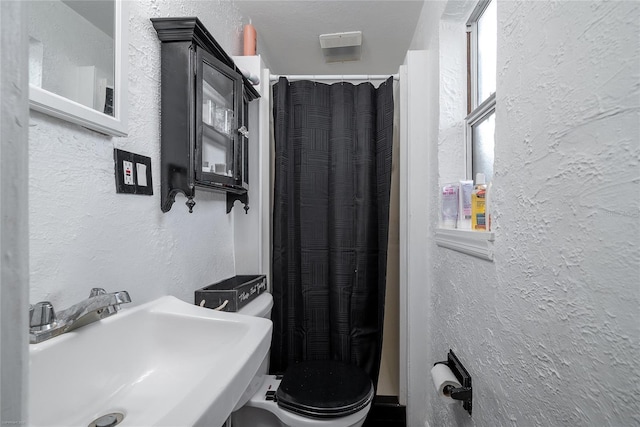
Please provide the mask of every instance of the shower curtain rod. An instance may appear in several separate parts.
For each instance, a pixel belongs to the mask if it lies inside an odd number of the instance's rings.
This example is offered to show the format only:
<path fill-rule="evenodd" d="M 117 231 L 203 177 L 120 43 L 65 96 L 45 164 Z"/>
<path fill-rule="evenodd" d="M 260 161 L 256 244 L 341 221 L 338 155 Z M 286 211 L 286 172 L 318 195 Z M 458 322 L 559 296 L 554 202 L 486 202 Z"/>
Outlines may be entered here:
<path fill-rule="evenodd" d="M 284 77 L 290 80 L 385 80 L 391 76 L 392 76 L 394 80 L 399 80 L 399 74 L 387 75 L 276 75 L 270 74 L 270 81 L 277 81 L 280 77 Z"/>

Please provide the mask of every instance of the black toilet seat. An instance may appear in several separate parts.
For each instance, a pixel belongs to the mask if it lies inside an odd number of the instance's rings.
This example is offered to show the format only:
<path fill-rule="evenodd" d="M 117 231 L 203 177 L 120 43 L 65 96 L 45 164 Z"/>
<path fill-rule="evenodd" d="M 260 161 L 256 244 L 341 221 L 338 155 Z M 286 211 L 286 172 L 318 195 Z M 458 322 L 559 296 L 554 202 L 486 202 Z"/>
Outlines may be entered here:
<path fill-rule="evenodd" d="M 301 362 L 288 368 L 276 393 L 277 406 L 303 416 L 314 418 L 336 418 L 346 416 L 359 411 L 367 406 L 373 398 L 374 392 L 373 384 L 367 374 L 359 367 L 338 361 L 330 360 L 326 361 L 309 361 Z"/>

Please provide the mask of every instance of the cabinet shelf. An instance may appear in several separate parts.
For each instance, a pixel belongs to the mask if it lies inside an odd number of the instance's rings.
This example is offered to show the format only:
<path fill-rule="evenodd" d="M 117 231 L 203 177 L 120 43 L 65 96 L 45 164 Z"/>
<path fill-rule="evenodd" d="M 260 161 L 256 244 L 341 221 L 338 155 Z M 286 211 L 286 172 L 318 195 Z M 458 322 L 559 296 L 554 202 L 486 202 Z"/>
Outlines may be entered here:
<path fill-rule="evenodd" d="M 221 146 L 229 146 L 233 142 L 231 133 L 225 133 L 221 131 L 213 126 L 203 122 L 203 133 L 212 141 Z"/>

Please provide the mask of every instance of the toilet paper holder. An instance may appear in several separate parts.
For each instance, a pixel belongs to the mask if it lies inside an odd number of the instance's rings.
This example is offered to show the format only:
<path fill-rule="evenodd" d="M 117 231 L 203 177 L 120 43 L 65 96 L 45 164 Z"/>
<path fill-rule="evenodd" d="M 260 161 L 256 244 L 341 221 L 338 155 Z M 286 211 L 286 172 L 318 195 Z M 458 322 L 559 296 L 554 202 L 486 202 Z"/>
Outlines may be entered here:
<path fill-rule="evenodd" d="M 472 383 L 471 376 L 451 349 L 448 354 L 447 361 L 442 361 L 434 363 L 434 366 L 438 364 L 446 364 L 460 382 L 461 387 L 446 386 L 443 391 L 455 400 L 459 400 L 463 402 L 463 407 L 471 416 L 472 410 Z"/>

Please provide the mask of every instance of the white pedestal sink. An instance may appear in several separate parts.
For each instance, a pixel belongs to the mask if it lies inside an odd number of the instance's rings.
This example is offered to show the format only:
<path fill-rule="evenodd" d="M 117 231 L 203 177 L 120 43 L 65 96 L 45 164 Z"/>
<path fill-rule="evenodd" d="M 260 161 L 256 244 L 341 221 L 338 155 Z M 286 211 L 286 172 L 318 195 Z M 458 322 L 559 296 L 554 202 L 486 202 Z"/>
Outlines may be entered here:
<path fill-rule="evenodd" d="M 29 426 L 87 426 L 101 416 L 112 413 L 123 414 L 120 426 L 195 426 L 218 427 L 224 423 L 253 377 L 269 348 L 272 329 L 270 320 L 216 311 L 195 306 L 172 297 L 167 296 L 137 307 L 123 308 L 118 314 L 39 344 L 30 344 Z"/>

